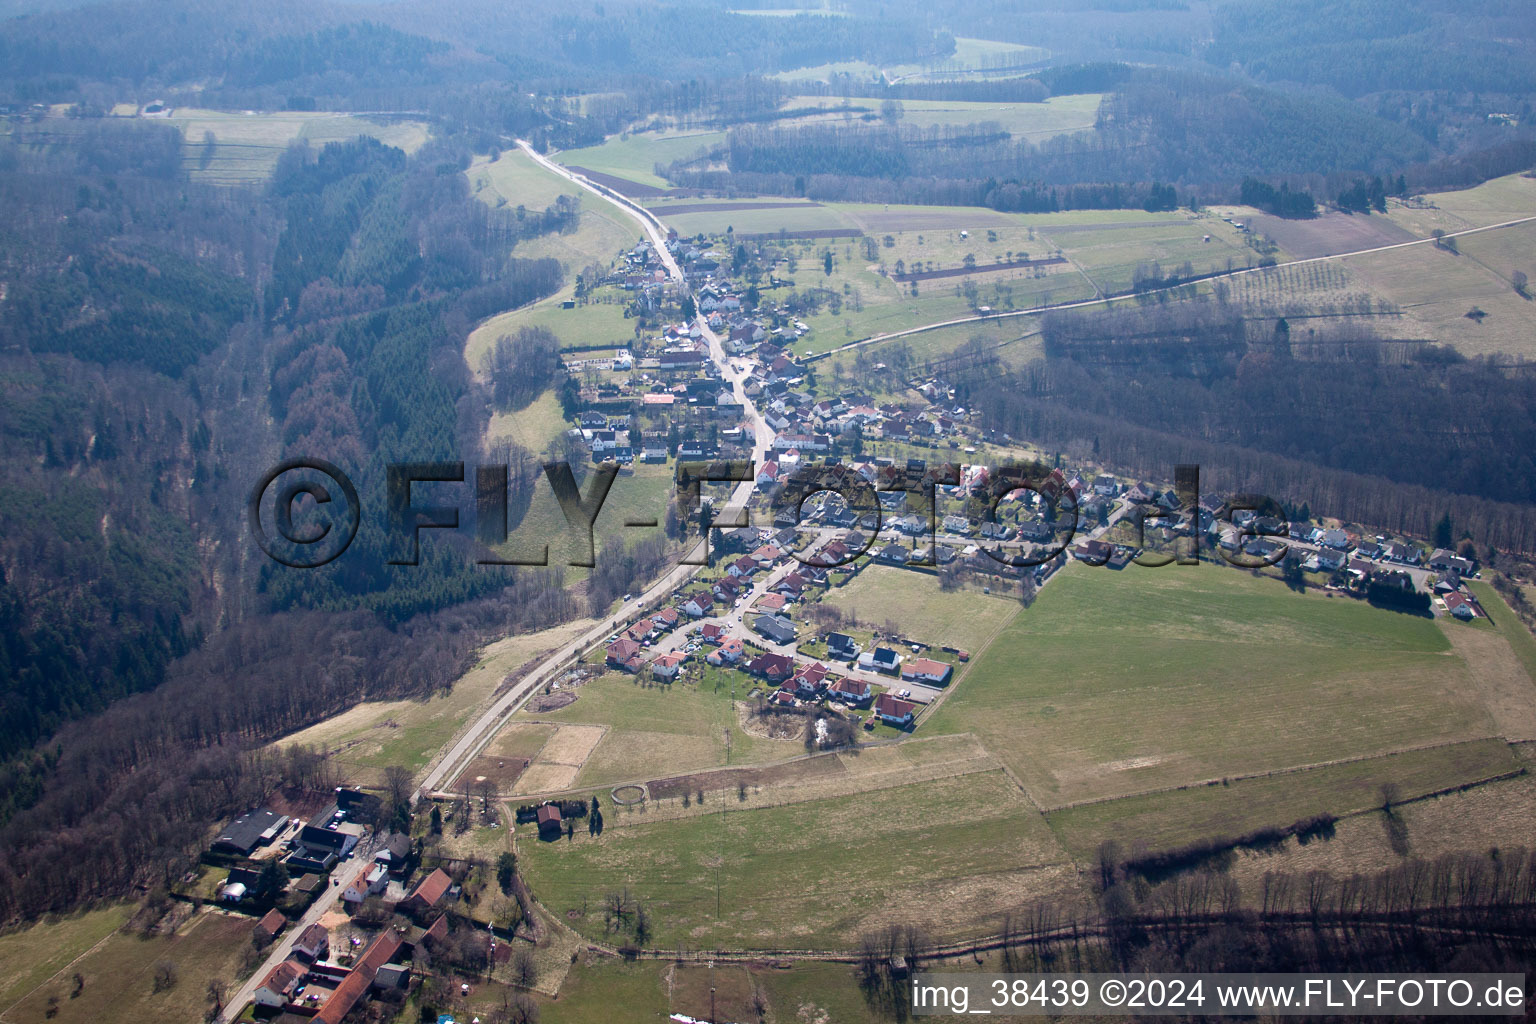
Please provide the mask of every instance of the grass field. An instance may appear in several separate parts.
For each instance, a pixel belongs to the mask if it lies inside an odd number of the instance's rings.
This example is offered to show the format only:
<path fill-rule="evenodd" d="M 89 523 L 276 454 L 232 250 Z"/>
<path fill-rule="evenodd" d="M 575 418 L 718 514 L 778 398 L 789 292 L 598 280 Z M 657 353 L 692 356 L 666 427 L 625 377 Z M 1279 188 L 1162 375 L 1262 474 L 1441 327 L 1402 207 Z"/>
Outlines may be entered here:
<path fill-rule="evenodd" d="M 802 753 L 800 740 L 779 741 L 751 736 L 741 729 L 728 680 L 716 690 L 712 679 L 702 685 L 687 682 L 645 687 L 632 676 L 612 672 L 579 687 L 577 702 L 555 712 L 522 712 L 514 721 L 536 721 L 570 725 L 602 726 L 606 731 L 577 763 L 580 771 L 550 776 L 561 780 L 556 789 L 599 787 L 636 779 L 644 781 L 696 770 L 779 759 Z M 553 743 L 542 751 L 529 772 L 546 763 L 569 763 L 573 760 L 552 749 Z M 749 687 L 745 676 L 735 676 L 742 699 Z M 533 790 L 520 783 L 522 791 Z"/>
<path fill-rule="evenodd" d="M 1268 826 L 1283 827 L 1325 811 L 1340 815 L 1380 806 L 1382 784 L 1396 784 L 1404 800 L 1516 770 L 1520 764 L 1507 743 L 1496 738 L 1391 754 L 1332 766 L 1097 802 L 1052 812 L 1047 817 L 1056 835 L 1080 863 L 1090 863 L 1100 842 L 1113 839 L 1127 849 L 1140 842 L 1152 851 L 1176 847 L 1209 838 L 1234 837 Z"/>
<path fill-rule="evenodd" d="M 1002 64 L 1021 65 L 1041 61 L 1049 56 L 1050 51 L 1033 46 L 966 37 L 955 37 L 955 52 L 947 56 L 929 61 L 895 64 L 883 67 L 864 61 L 841 61 L 783 71 L 774 76 L 786 81 L 808 81 L 825 80 L 840 74 L 873 79 L 884 73 L 892 79 L 915 78 L 927 81 L 977 77 L 966 72 L 985 72 Z"/>
<path fill-rule="evenodd" d="M 968 590 L 944 594 L 935 576 L 878 564 L 869 564 L 845 586 L 829 592 L 824 602 L 877 627 L 890 620 L 898 626 L 902 635 L 938 646 L 949 645 L 975 652 L 1020 610 L 1017 602 Z"/>
<path fill-rule="evenodd" d="M 991 122 L 1017 137 L 1036 140 L 1093 129 L 1102 97 L 1099 93 L 1052 97 L 1041 103 L 1004 103 L 926 100 L 902 100 L 901 122 L 916 127 L 960 126 Z M 881 99 L 814 96 L 794 96 L 783 103 L 785 109 L 820 107 L 830 111 L 823 115 L 808 115 L 782 124 L 833 122 L 847 115 L 835 111 L 845 104 L 879 113 L 882 103 Z"/>
<path fill-rule="evenodd" d="M 73 961 L 113 933 L 128 919 L 131 909 L 124 905 L 114 905 L 65 917 L 51 919 L 0 935 L 0 1020 L 5 1017 L 4 1011 L 64 969 Z"/>
<path fill-rule="evenodd" d="M 744 234 L 809 231 L 846 230 L 850 237 L 860 234 L 860 230 L 854 222 L 841 214 L 835 206 L 807 203 L 770 209 L 753 209 L 763 201 L 732 203 L 741 209 L 686 212 L 686 204 L 674 203 L 670 205 L 685 207 L 683 212 L 669 214 L 667 204 L 654 204 L 650 207 L 661 216 L 665 223 L 685 236 L 700 234 L 725 235 L 728 228 Z"/>
<path fill-rule="evenodd" d="M 1432 620 L 1378 610 L 1343 598 L 1293 594 L 1280 584 L 1235 571 L 1205 567 L 1111 570 L 1072 565 L 973 664 L 964 681 L 920 726 L 919 733 L 973 731 L 1017 773 L 1036 800 L 1046 807 L 1191 783 L 1498 734 L 1477 678 Z"/>
<path fill-rule="evenodd" d="M 646 133 L 614 136 L 595 146 L 563 151 L 556 158 L 565 166 L 578 166 L 657 188 L 668 188 L 669 182 L 655 174 L 656 165 L 694 157 L 701 152 L 725 141 L 725 132 Z"/>
<path fill-rule="evenodd" d="M 493 696 L 504 677 L 537 655 L 561 647 L 592 624 L 586 619 L 530 634 L 504 638 L 482 648 L 477 664 L 455 683 L 451 691 L 422 701 L 364 702 L 340 715 L 279 740 L 274 746 L 283 747 L 296 743 L 317 746 L 329 752 L 344 778 L 376 784 L 385 767 L 397 763 L 419 773 L 473 715 L 474 710 Z"/>
<path fill-rule="evenodd" d="M 255 923 L 249 918 L 206 910 L 195 915 L 173 935 L 144 938 L 120 931 L 111 934 L 51 981 L 39 985 L 0 1014 L 0 1020 L 14 1023 L 40 1021 L 47 1017 L 62 1022 L 97 1022 L 108 1020 L 132 1024 L 157 1024 L 170 1020 L 201 1020 L 208 1003 L 205 984 L 216 976 L 234 982 L 241 957 Z M 175 986 L 157 993 L 152 990 L 156 965 L 163 960 L 174 963 L 177 975 Z M 78 997 L 70 998 L 73 973 L 81 974 L 85 984 Z M 57 1014 L 48 1014 L 50 996 L 56 998 Z"/>
<path fill-rule="evenodd" d="M 217 184 L 245 184 L 270 178 L 282 153 L 292 141 L 305 140 L 316 149 L 329 142 L 350 140 L 364 134 L 413 154 L 429 137 L 429 127 L 423 122 L 407 120 L 376 120 L 356 115 L 310 112 L 242 113 L 187 108 L 174 110 L 173 116 L 165 120 L 181 129 L 185 140 L 184 163 L 192 179 Z M 214 150 L 207 155 L 205 137 L 211 131 L 214 137 Z"/>
<path fill-rule="evenodd" d="M 1536 223 L 1474 235 L 1457 241 L 1464 255 L 1456 255 L 1427 244 L 1348 258 L 1346 264 L 1351 274 L 1375 293 L 1394 302 L 1422 326 L 1422 336 L 1452 345 L 1468 356 L 1496 353 L 1536 356 L 1536 303 L 1515 293 L 1507 279 L 1522 251 L 1528 254 L 1536 244 Z M 1481 321 L 1465 316 L 1475 307 L 1488 314 Z M 1536 261 L 1526 256 L 1523 262 L 1536 268 Z"/>
<path fill-rule="evenodd" d="M 583 837 L 574 842 L 519 842 L 520 858 L 534 894 L 557 912 L 578 911 L 573 926 L 587 935 L 603 936 L 602 897 L 625 887 L 647 906 L 655 927 L 654 945 L 810 947 L 851 943 L 860 931 L 892 919 L 920 920 L 936 935 L 981 928 L 1008 907 L 1076 886 L 1061 850 L 1040 817 L 1002 772 L 987 772 L 883 790 L 866 795 L 735 812 L 719 801 L 721 812 L 660 822 L 609 825 L 599 838 Z"/>
<path fill-rule="evenodd" d="M 1470 189 L 1428 194 L 1412 204 L 1389 204 L 1388 216 L 1421 237 L 1428 237 L 1436 228 L 1452 231 L 1506 221 L 1536 214 L 1536 178 L 1516 174 L 1490 180 Z"/>
<path fill-rule="evenodd" d="M 674 472 L 671 466 L 638 464 L 615 479 L 592 527 L 594 554 L 600 551 L 607 536 L 618 536 L 628 544 L 662 532 L 666 503 L 672 490 Z M 584 577 L 586 569 L 568 565 L 578 555 L 585 557 L 584 542 L 573 534 L 547 479 L 541 479 L 535 487 L 532 499 L 522 517 L 510 532 L 503 554 L 521 559 L 536 558 L 544 545 L 548 544 L 550 565 L 566 565 L 566 581 L 571 582 Z M 628 527 L 625 523 L 654 520 L 657 525 Z M 588 478 L 578 476 L 578 484 L 585 495 Z"/>

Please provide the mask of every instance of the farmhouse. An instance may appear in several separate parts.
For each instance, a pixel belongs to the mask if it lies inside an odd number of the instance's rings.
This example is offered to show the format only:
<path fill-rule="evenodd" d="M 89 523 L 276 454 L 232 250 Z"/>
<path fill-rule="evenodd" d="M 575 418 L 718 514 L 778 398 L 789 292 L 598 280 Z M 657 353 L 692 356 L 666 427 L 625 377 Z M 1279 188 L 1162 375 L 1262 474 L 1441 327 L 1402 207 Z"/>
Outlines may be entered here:
<path fill-rule="evenodd" d="M 379 970 L 398 956 L 403 946 L 401 938 L 393 931 L 384 931 L 379 935 L 353 966 L 312 1019 L 319 1024 L 339 1024 L 366 996 L 376 979 Z"/>
<path fill-rule="evenodd" d="M 904 681 L 913 681 L 934 686 L 942 686 L 948 683 L 952 670 L 951 666 L 942 662 L 924 658 L 917 658 L 902 667 L 901 676 Z"/>

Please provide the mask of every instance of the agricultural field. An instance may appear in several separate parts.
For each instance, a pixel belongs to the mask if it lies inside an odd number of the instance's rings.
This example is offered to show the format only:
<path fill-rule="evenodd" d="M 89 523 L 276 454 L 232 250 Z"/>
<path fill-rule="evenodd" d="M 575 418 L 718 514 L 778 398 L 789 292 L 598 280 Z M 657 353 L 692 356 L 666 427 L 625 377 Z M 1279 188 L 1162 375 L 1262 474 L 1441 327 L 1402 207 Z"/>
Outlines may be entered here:
<path fill-rule="evenodd" d="M 943 593 L 935 576 L 878 564 L 868 564 L 845 586 L 830 591 L 823 601 L 867 625 L 882 626 L 887 622 L 894 622 L 902 636 L 938 646 L 948 645 L 976 653 L 1019 612 L 1019 604 L 1003 597 L 986 595 L 970 590 Z"/>
<path fill-rule="evenodd" d="M 368 136 L 412 154 L 426 142 L 430 133 L 429 125 L 419 121 L 316 112 L 240 112 L 177 108 L 166 121 L 182 130 L 184 141 L 184 164 L 193 180 L 214 184 L 240 185 L 263 181 L 271 176 L 282 153 L 293 142 L 302 140 L 317 149 L 328 143 Z M 206 139 L 212 133 L 213 145 L 210 151 Z"/>
<path fill-rule="evenodd" d="M 947 56 L 929 61 L 898 64 L 882 67 L 860 60 L 828 63 L 780 72 L 775 77 L 791 82 L 827 80 L 836 74 L 873 79 L 883 74 L 891 81 L 910 79 L 929 81 L 997 76 L 1006 77 L 1010 73 L 1003 68 L 1014 68 L 1043 61 L 1050 56 L 1050 51 L 1039 47 L 967 37 L 955 37 L 955 52 Z"/>
<path fill-rule="evenodd" d="M 591 626 L 590 620 L 580 620 L 534 633 L 508 637 L 491 643 L 481 650 L 478 662 L 445 693 L 423 700 L 376 701 L 360 703 L 346 712 L 275 742 L 277 749 L 296 743 L 325 750 L 344 779 L 373 785 L 382 779 L 384 767 L 400 764 L 419 774 L 462 726 L 473 718 L 476 710 L 492 698 L 506 676 L 543 653 L 557 649 Z"/>
<path fill-rule="evenodd" d="M 0 936 L 0 1020 L 7 1019 L 5 1013 L 21 999 L 63 971 L 74 961 L 105 940 L 127 921 L 132 909 L 125 905 L 112 905 L 66 917 L 49 919 Z"/>
<path fill-rule="evenodd" d="M 739 681 L 743 700 L 749 688 L 745 676 L 714 674 L 704 683 L 681 681 L 664 685 L 645 685 L 635 676 L 609 672 L 576 688 L 576 702 L 554 711 L 523 710 L 513 722 L 541 722 L 560 726 L 560 732 L 544 746 L 518 784 L 520 793 L 547 792 L 602 786 L 736 764 L 748 764 L 791 756 L 804 752 L 799 738 L 777 741 L 745 732 L 729 683 Z"/>
<path fill-rule="evenodd" d="M 1469 357 L 1497 353 L 1530 357 L 1536 354 L 1536 303 L 1514 292 L 1508 279 L 1522 247 L 1528 253 L 1536 242 L 1536 222 L 1457 239 L 1460 256 L 1429 243 L 1348 258 L 1347 265 L 1352 276 L 1376 294 L 1398 305 L 1420 326 L 1421 336 L 1451 345 Z M 1482 317 L 1467 315 L 1481 310 Z"/>
<path fill-rule="evenodd" d="M 1139 843 L 1156 852 L 1211 838 L 1240 836 L 1265 827 L 1285 827 L 1326 810 L 1339 817 L 1380 807 L 1383 785 L 1395 785 L 1402 800 L 1517 771 L 1521 764 L 1503 739 L 1487 739 L 1395 753 L 1327 766 L 1081 804 L 1047 814 L 1052 830 L 1080 864 L 1090 863 L 1101 841 L 1117 840 L 1126 850 Z"/>
<path fill-rule="evenodd" d="M 1197 275 L 1256 264 L 1260 258 L 1231 226 L 1216 218 L 1192 218 L 1177 214 L 1129 214 L 1113 222 L 1059 223 L 1053 224 L 1030 218 L 1029 223 L 1053 242 L 1102 292 L 1115 293 L 1130 290 L 1137 265 L 1158 263 L 1166 274 L 1189 262 Z"/>
<path fill-rule="evenodd" d="M 858 933 L 885 920 L 917 919 L 937 937 L 982 927 L 1004 910 L 1037 897 L 1076 890 L 1076 876 L 1042 819 L 1003 772 L 990 771 L 881 790 L 854 799 L 838 798 L 741 811 L 732 809 L 729 799 L 710 802 L 717 811 L 663 821 L 609 823 L 600 837 L 557 842 L 519 841 L 519 856 L 533 892 L 556 912 L 576 912 L 571 925 L 587 936 L 604 937 L 603 896 L 625 889 L 648 908 L 656 945 L 808 947 L 852 944 Z M 834 885 L 818 880 L 818 871 L 836 864 Z M 943 891 L 942 907 L 928 897 Z"/>
<path fill-rule="evenodd" d="M 766 200 L 727 200 L 650 202 L 647 207 L 659 215 L 667 225 L 686 237 L 701 234 L 723 236 L 730 230 L 743 234 L 761 234 L 817 232 L 819 238 L 828 232 L 836 232 L 845 237 L 856 237 L 862 232 L 853 221 L 840 213 L 836 206 L 810 202 Z"/>
<path fill-rule="evenodd" d="M 1457 231 L 1536 215 L 1536 178 L 1526 174 L 1516 174 L 1490 180 L 1472 188 L 1413 197 L 1407 202 L 1389 201 L 1387 216 L 1420 237 L 1429 237 L 1434 230 Z"/>
<path fill-rule="evenodd" d="M 50 1019 L 65 1023 L 111 1020 L 131 1024 L 156 1024 L 169 1020 L 201 1020 L 209 1004 L 205 985 L 214 977 L 235 980 L 255 922 L 251 918 L 208 910 L 196 913 L 172 935 L 145 938 L 122 931 L 113 932 L 44 983 L 35 987 L 0 1013 L 0 1021 L 20 1023 Z M 175 981 L 169 988 L 155 991 L 156 966 L 164 960 L 175 964 Z M 85 982 L 74 997 L 76 972 Z"/>
<path fill-rule="evenodd" d="M 906 99 L 901 101 L 900 123 L 914 127 L 925 128 L 995 123 L 1014 137 L 1036 141 L 1060 135 L 1093 130 L 1102 97 L 1099 93 L 1051 97 L 1039 103 L 1003 103 Z M 794 96 L 783 102 L 782 109 L 824 108 L 828 113 L 820 115 L 810 114 L 778 124 L 833 123 L 847 117 L 862 118 L 866 112 L 880 114 L 883 100 L 874 98 L 811 96 Z M 845 105 L 865 111 L 839 111 Z"/>
<path fill-rule="evenodd" d="M 1095 569 L 1073 563 L 973 663 L 965 679 L 919 727 L 919 733 L 972 731 L 1010 766 L 1037 802 L 1047 808 L 1257 773 L 1500 735 L 1481 680 L 1433 620 L 1375 609 L 1348 599 L 1290 592 L 1282 584 L 1214 567 Z"/>
<path fill-rule="evenodd" d="M 654 189 L 669 189 L 671 184 L 655 173 L 655 166 L 692 158 L 725 141 L 725 133 L 720 131 L 694 132 L 638 133 L 611 137 L 599 145 L 560 152 L 556 158 L 562 165 L 581 168 L 616 177 Z"/>

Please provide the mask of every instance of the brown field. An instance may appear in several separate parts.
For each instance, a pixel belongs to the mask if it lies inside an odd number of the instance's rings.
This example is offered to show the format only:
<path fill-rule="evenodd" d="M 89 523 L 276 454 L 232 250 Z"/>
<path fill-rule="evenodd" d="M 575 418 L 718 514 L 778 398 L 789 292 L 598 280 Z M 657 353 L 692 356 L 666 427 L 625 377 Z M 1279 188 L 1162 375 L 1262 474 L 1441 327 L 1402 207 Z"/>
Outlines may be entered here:
<path fill-rule="evenodd" d="M 672 195 L 688 194 L 685 190 L 660 188 L 576 165 L 568 165 L 568 169 L 585 177 L 598 184 L 614 190 L 632 199 L 641 199 Z"/>
<path fill-rule="evenodd" d="M 1477 670 L 1471 675 L 1500 735 L 1510 742 L 1536 741 L 1536 686 L 1507 639 L 1496 631 L 1458 622 L 1446 618 L 1440 622 L 1455 651 Z"/>
<path fill-rule="evenodd" d="M 823 206 L 816 202 L 792 201 L 764 201 L 760 202 L 684 202 L 653 206 L 651 210 L 659 216 L 688 213 L 729 212 L 758 210 L 799 209 Z"/>
<path fill-rule="evenodd" d="M 701 1020 L 740 1021 L 756 1020 L 758 1016 L 755 1006 L 757 987 L 747 967 L 739 965 L 714 967 L 674 965 L 667 977 L 671 1011 Z"/>
<path fill-rule="evenodd" d="M 608 730 L 603 726 L 561 725 L 537 753 L 537 759 L 521 773 L 512 792 L 516 795 L 562 791 L 571 787 L 578 773 Z"/>
<path fill-rule="evenodd" d="M 1287 253 L 1294 258 L 1303 259 L 1356 251 L 1414 240 L 1418 236 L 1380 215 L 1349 214 L 1334 212 L 1309 220 L 1290 220 L 1264 214 L 1250 213 L 1247 221 L 1253 229 L 1271 238 Z"/>

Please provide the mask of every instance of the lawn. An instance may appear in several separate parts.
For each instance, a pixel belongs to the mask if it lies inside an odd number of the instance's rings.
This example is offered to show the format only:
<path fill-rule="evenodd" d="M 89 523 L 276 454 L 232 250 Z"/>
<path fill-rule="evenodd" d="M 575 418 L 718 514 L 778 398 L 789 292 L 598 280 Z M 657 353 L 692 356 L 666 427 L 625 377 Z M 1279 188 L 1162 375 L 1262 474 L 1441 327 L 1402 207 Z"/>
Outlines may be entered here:
<path fill-rule="evenodd" d="M 1209 566 L 1111 570 L 1072 564 L 978 658 L 957 689 L 919 727 L 919 733 L 972 731 L 1016 772 L 1032 795 L 1046 807 L 1428 745 L 1498 735 L 1474 674 L 1433 620 L 1376 609 L 1346 598 L 1293 593 L 1280 584 L 1234 570 Z"/>
<path fill-rule="evenodd" d="M 435 695 L 428 699 L 362 703 L 337 716 L 275 742 L 274 747 L 285 747 L 294 743 L 316 746 L 329 752 L 344 777 L 371 783 L 380 781 L 384 767 L 398 763 L 419 774 L 485 702 L 493 696 L 504 677 L 538 655 L 564 645 L 592 624 L 586 619 L 530 634 L 503 638 L 484 647 L 476 664 L 445 694 Z"/>
<path fill-rule="evenodd" d="M 51 1018 L 64 1024 L 72 1021 L 95 1022 L 109 1020 L 126 1024 L 200 1020 L 208 1004 L 206 985 L 215 976 L 235 983 L 240 962 L 255 923 L 251 918 L 211 911 L 199 912 L 173 935 L 144 938 L 121 931 L 114 933 L 54 979 L 34 989 L 2 1015 L 8 1021 L 36 1021 L 46 1019 L 50 997 L 57 997 L 57 1013 Z M 175 965 L 176 983 L 167 990 L 155 993 L 153 984 L 156 967 L 162 960 Z M 83 977 L 84 985 L 78 997 L 70 998 L 76 971 Z"/>
<path fill-rule="evenodd" d="M 573 926 L 593 938 L 604 938 L 603 896 L 625 888 L 648 908 L 654 928 L 653 947 L 809 947 L 853 944 L 860 932 L 885 920 L 919 920 L 936 936 L 986 929 L 1004 909 L 1075 888 L 1077 882 L 1050 830 L 1003 773 L 993 771 L 891 788 L 868 794 L 741 811 L 715 800 L 721 811 L 656 822 L 610 825 L 599 838 L 582 836 L 573 842 L 520 842 L 520 859 L 534 895 L 557 912 L 577 911 Z"/>
<path fill-rule="evenodd" d="M 873 563 L 866 565 L 848 584 L 829 593 L 824 602 L 866 623 L 878 626 L 894 621 L 903 636 L 938 646 L 951 646 L 976 652 L 1020 610 L 1016 602 L 970 590 L 943 593 L 935 576 Z"/>
<path fill-rule="evenodd" d="M 1395 784 L 1402 800 L 1518 770 L 1519 762 L 1505 741 L 1490 739 L 1403 752 L 1331 766 L 1090 803 L 1050 813 L 1047 818 L 1059 839 L 1081 864 L 1091 863 L 1099 843 L 1113 838 L 1127 850 L 1139 842 L 1154 852 L 1212 838 L 1235 837 L 1269 826 L 1286 826 L 1325 811 L 1339 816 L 1380 806 L 1382 784 Z"/>
<path fill-rule="evenodd" d="M 113 905 L 64 917 L 52 918 L 0 936 L 0 1016 L 17 1001 L 64 969 L 73 961 L 114 932 L 128 919 L 131 909 L 124 905 Z"/>
<path fill-rule="evenodd" d="M 393 119 L 375 120 L 364 116 L 315 112 L 231 112 L 178 107 L 166 121 L 181 129 L 185 142 L 183 163 L 193 180 L 216 184 L 249 184 L 270 178 L 282 153 L 293 141 L 304 140 L 317 149 L 329 142 L 350 140 L 365 135 L 413 154 L 430 136 L 429 126 L 419 121 Z M 211 131 L 215 142 L 211 155 L 206 152 L 205 136 Z"/>

